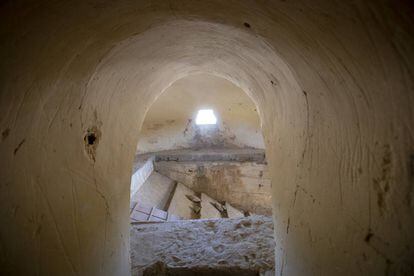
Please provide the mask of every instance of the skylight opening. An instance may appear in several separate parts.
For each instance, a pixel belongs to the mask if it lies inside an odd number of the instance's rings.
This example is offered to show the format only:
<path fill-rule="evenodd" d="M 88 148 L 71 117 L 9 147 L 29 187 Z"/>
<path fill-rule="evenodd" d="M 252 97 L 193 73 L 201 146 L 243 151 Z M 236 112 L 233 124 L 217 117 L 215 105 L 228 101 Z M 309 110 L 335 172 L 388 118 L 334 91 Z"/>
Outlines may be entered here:
<path fill-rule="evenodd" d="M 197 115 L 196 118 L 196 124 L 199 125 L 214 125 L 217 123 L 217 119 L 212 109 L 203 109 L 199 110 Z"/>

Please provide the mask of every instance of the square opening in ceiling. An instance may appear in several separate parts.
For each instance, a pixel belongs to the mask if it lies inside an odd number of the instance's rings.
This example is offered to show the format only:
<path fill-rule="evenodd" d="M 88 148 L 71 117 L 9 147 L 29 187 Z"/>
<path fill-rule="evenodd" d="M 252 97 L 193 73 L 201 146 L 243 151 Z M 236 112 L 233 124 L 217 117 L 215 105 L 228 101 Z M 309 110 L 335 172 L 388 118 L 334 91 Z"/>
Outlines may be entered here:
<path fill-rule="evenodd" d="M 213 125 L 217 123 L 217 119 L 212 109 L 202 109 L 198 111 L 196 118 L 196 124 L 199 125 Z"/>

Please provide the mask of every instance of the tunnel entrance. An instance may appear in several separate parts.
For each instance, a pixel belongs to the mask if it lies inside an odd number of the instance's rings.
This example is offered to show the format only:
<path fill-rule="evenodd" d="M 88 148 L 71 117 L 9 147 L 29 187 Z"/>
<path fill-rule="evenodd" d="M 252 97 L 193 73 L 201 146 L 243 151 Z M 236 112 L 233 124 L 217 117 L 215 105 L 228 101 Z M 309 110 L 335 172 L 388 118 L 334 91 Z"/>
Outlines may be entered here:
<path fill-rule="evenodd" d="M 142 127 L 137 149 L 131 181 L 131 200 L 130 209 L 131 231 L 131 259 L 133 275 L 189 275 L 193 273 L 204 275 L 229 275 L 237 271 L 238 275 L 263 275 L 274 270 L 274 255 L 273 224 L 271 216 L 271 182 L 268 172 L 260 120 L 256 106 L 243 90 L 225 79 L 206 74 L 199 74 L 182 78 L 171 85 L 155 102 L 148 111 Z"/>

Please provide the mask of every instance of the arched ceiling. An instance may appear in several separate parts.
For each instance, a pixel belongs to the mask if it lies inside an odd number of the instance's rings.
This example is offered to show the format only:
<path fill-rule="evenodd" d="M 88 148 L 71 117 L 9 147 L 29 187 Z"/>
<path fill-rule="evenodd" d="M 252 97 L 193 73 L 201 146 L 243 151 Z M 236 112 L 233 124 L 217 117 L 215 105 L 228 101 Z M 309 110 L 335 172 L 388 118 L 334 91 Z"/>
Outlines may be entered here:
<path fill-rule="evenodd" d="M 212 75 L 198 74 L 183 78 L 175 82 L 158 97 L 147 113 L 141 130 L 137 149 L 138 153 L 185 148 L 265 148 L 259 118 L 256 107 L 244 91 L 227 80 Z M 201 109 L 212 109 L 218 120 L 216 125 L 206 126 L 200 126 L 196 124 L 197 112 Z"/>

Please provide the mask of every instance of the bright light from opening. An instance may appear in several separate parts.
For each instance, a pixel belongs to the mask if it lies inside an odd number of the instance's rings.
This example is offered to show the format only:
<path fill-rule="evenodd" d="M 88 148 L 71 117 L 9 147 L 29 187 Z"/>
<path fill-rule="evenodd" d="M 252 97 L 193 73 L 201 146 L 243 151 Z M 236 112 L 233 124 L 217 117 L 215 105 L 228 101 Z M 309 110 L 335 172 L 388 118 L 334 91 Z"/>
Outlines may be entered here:
<path fill-rule="evenodd" d="M 210 125 L 215 124 L 217 123 L 217 119 L 212 109 L 201 109 L 200 111 L 199 109 L 196 119 L 196 124 L 199 125 Z"/>

